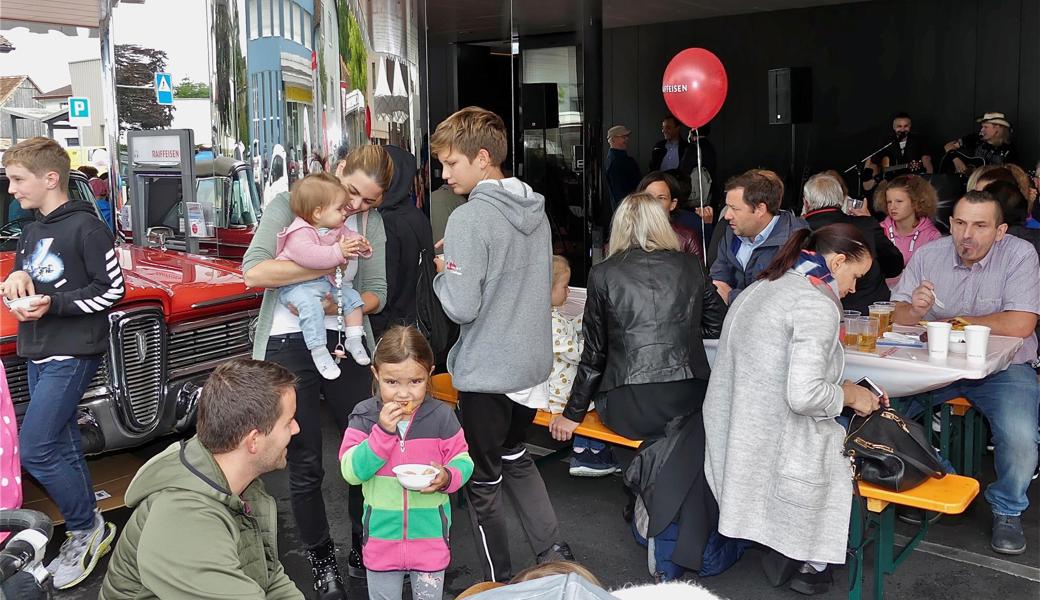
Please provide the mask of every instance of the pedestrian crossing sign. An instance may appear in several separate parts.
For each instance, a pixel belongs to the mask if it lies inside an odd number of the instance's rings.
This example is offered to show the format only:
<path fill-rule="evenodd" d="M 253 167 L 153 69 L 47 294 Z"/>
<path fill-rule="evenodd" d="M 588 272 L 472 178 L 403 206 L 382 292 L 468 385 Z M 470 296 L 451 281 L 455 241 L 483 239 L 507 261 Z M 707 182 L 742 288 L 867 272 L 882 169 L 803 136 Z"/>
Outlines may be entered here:
<path fill-rule="evenodd" d="M 157 72 L 155 75 L 155 85 L 157 104 L 162 105 L 173 105 L 173 98 L 172 77 L 170 73 Z"/>

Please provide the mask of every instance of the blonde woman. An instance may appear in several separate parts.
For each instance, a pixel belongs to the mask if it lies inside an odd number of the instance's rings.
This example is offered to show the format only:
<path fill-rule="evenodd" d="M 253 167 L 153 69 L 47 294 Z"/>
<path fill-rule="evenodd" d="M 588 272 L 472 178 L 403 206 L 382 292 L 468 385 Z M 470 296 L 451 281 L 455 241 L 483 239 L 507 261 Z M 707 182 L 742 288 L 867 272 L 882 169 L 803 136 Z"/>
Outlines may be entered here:
<path fill-rule="evenodd" d="M 555 439 L 568 441 L 594 399 L 600 419 L 615 432 L 635 440 L 663 439 L 668 422 L 682 416 L 683 429 L 700 430 L 700 412 L 710 372 L 702 340 L 719 336 L 727 307 L 696 256 L 682 252 L 661 202 L 647 192 L 629 195 L 614 214 L 607 260 L 591 268 L 583 321 L 585 344 L 567 407 L 549 426 Z M 670 513 L 655 521 L 655 506 L 646 506 L 653 520 L 664 527 L 673 519 L 676 506 L 701 506 L 691 515 L 681 508 L 679 542 L 671 562 L 688 569 L 699 569 L 706 535 L 702 537 L 694 526 L 711 518 L 701 501 L 685 502 L 703 492 L 696 487 L 703 462 L 703 434 L 689 436 L 663 461 L 661 469 L 679 474 L 663 492 L 659 487 L 653 501 L 679 493 Z M 700 532 L 712 531 L 712 523 Z M 661 532 L 648 531 L 652 537 Z"/>
<path fill-rule="evenodd" d="M 904 264 L 909 264 L 912 255 L 921 247 L 942 237 L 933 220 L 938 207 L 938 194 L 929 182 L 916 175 L 903 175 L 881 184 L 874 196 L 875 211 L 887 215 L 881 223 L 882 230 L 903 256 Z M 886 279 L 886 283 L 891 289 L 899 282 L 899 276 Z"/>
<path fill-rule="evenodd" d="M 266 289 L 254 337 L 253 357 L 281 364 L 296 376 L 297 419 L 300 429 L 288 446 L 289 483 L 291 503 L 300 538 L 308 553 L 318 597 L 328 600 L 346 597 L 336 560 L 335 545 L 330 535 L 322 491 L 323 471 L 322 462 L 321 403 L 326 403 L 340 431 L 345 430 L 354 406 L 371 395 L 371 370 L 348 359 L 340 362 L 341 375 L 329 380 L 320 375 L 305 341 L 297 314 L 278 301 L 279 288 L 334 273 L 335 269 L 317 270 L 305 268 L 289 260 L 276 260 L 277 235 L 294 221 L 289 192 L 279 193 L 265 209 L 257 231 L 243 259 L 243 273 L 247 286 Z M 346 192 L 344 207 L 347 227 L 362 234 L 341 243 L 343 256 L 361 256 L 371 251 L 370 257 L 349 261 L 343 271 L 343 281 L 350 282 L 362 300 L 364 338 L 371 353 L 374 343 L 368 316 L 383 309 L 387 296 L 385 242 L 385 230 L 379 212 L 371 209 L 378 207 L 393 178 L 393 162 L 383 147 L 367 145 L 357 147 L 335 166 L 335 175 Z M 359 485 L 349 489 L 348 508 L 353 530 L 352 546 L 347 560 L 350 575 L 365 578 L 361 552 L 362 495 Z M 328 298 L 325 302 L 327 350 L 334 350 L 339 341 L 336 305 Z"/>

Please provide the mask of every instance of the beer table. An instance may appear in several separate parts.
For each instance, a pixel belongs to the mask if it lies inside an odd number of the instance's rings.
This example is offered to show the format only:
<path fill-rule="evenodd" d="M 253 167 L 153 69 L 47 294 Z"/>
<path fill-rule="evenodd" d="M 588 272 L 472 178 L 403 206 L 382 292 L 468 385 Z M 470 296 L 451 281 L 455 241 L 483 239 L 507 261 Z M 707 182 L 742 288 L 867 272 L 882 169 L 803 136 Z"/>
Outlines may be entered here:
<path fill-rule="evenodd" d="M 919 348 L 890 346 L 878 346 L 877 353 L 865 353 L 845 348 L 845 366 L 842 378 L 856 381 L 863 377 L 868 377 L 894 398 L 910 396 L 936 390 L 961 379 L 980 379 L 1006 369 L 1023 342 L 1021 338 L 990 335 L 986 361 L 968 361 L 965 355 L 950 352 L 946 359 L 931 359 L 926 347 Z M 586 289 L 571 287 L 566 305 L 560 311 L 571 316 L 582 314 L 586 295 Z M 718 340 L 703 340 L 709 363 L 713 365 L 718 347 Z M 907 333 L 920 333 L 924 328 L 916 327 L 905 327 L 896 325 L 895 331 Z"/>

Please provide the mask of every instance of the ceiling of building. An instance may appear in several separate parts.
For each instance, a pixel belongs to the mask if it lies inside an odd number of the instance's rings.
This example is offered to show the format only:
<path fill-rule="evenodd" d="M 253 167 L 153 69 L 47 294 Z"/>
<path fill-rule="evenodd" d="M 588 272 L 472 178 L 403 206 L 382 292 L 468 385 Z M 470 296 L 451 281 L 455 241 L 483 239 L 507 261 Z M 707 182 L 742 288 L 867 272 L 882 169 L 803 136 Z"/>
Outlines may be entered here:
<path fill-rule="evenodd" d="M 576 30 L 580 0 L 455 0 L 426 0 L 430 36 L 457 41 L 500 40 L 509 38 L 511 20 L 518 35 L 532 35 Z M 603 0 L 604 28 L 614 28 L 665 22 L 716 17 L 746 13 L 775 11 L 854 2 L 866 0 Z"/>

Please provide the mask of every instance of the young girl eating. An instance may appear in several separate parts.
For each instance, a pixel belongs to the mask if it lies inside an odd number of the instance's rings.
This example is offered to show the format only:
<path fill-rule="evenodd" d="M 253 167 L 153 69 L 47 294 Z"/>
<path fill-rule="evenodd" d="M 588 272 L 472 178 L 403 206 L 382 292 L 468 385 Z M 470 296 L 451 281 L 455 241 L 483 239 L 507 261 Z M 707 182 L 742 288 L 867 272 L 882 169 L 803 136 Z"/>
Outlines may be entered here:
<path fill-rule="evenodd" d="M 357 254 L 349 249 L 348 242 L 362 237 L 347 226 L 346 191 L 335 177 L 326 173 L 317 173 L 306 177 L 294 186 L 290 198 L 290 206 L 296 218 L 277 238 L 276 257 L 309 269 L 326 270 L 344 266 L 350 260 L 356 260 L 357 256 L 371 257 L 371 249 L 365 243 Z M 341 372 L 327 347 L 326 318 L 323 301 L 331 292 L 336 291 L 340 310 L 345 322 L 345 349 L 359 365 L 367 365 L 370 361 L 363 344 L 363 301 L 348 279 L 341 277 L 338 282 L 333 274 L 283 287 L 279 293 L 279 301 L 284 305 L 294 307 L 299 317 L 299 327 L 319 373 L 325 378 L 331 380 L 338 378 Z"/>
<path fill-rule="evenodd" d="M 451 513 L 448 495 L 460 489 L 472 474 L 473 466 L 461 426 L 449 405 L 428 398 L 428 388 L 434 365 L 433 353 L 423 335 L 412 326 L 394 326 L 383 335 L 372 357 L 372 368 L 377 394 L 354 408 L 340 450 L 341 473 L 348 483 L 362 486 L 364 497 L 363 554 L 370 600 L 400 600 L 405 575 L 410 576 L 413 600 L 436 600 L 441 598 L 445 569 L 451 560 L 448 543 Z M 415 491 L 403 488 L 393 469 L 402 465 L 428 466 L 434 477 L 425 488 Z"/>

